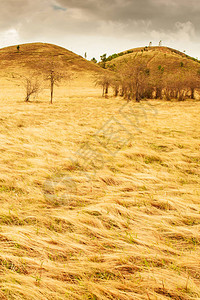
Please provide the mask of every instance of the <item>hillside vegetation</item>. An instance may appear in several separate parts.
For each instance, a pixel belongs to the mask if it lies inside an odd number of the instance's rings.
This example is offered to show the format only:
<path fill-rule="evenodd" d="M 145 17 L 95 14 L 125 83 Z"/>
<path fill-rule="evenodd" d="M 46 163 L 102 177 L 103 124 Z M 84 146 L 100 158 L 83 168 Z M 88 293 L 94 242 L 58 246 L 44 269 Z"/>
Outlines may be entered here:
<path fill-rule="evenodd" d="M 62 73 L 62 82 L 59 84 L 66 87 L 66 96 L 75 95 L 85 95 L 89 96 L 99 93 L 99 90 L 95 88 L 94 78 L 99 74 L 103 74 L 105 71 L 97 65 L 84 59 L 80 56 L 74 53 L 56 45 L 41 43 L 31 43 L 29 44 L 19 45 L 19 49 L 15 46 L 0 49 L 0 94 L 3 98 L 5 93 L 8 99 L 12 99 L 14 93 L 15 95 L 15 99 L 21 99 L 22 92 L 25 92 L 23 80 L 29 79 L 33 82 L 35 78 L 39 81 L 42 88 L 40 93 L 36 98 L 42 101 L 46 96 L 47 91 L 49 88 L 49 82 L 45 81 L 45 79 L 50 69 L 54 69 L 56 73 Z M 59 88 L 54 95 L 59 99 Z"/>
<path fill-rule="evenodd" d="M 147 66 L 151 69 L 155 69 L 160 65 L 165 68 L 166 73 L 176 72 L 179 68 L 180 70 L 181 65 L 187 70 L 199 70 L 200 68 L 200 62 L 197 60 L 185 54 L 173 49 L 166 47 L 150 47 L 146 48 L 137 48 L 123 52 L 122 56 L 120 55 L 114 59 L 113 58 L 110 62 L 108 57 L 108 67 L 112 67 L 111 68 L 115 66 L 121 62 L 130 58 L 138 58 L 138 59 L 142 57 L 147 61 Z"/>
<path fill-rule="evenodd" d="M 182 100 L 189 98 L 198 98 L 198 92 L 200 88 L 200 66 L 199 61 L 188 56 L 187 55 L 176 50 L 165 47 L 149 47 L 147 48 L 138 48 L 130 50 L 108 57 L 103 56 L 100 65 L 115 72 L 115 76 L 111 79 L 109 84 L 113 86 L 116 91 L 119 91 L 115 94 L 120 94 L 129 100 L 132 99 L 140 100 L 142 98 L 154 98 L 159 99 L 164 98 L 167 100 L 175 99 Z"/>
<path fill-rule="evenodd" d="M 36 85 L 40 95 L 33 96 L 41 101 L 45 96 L 50 83 L 46 81 L 52 71 L 56 74 L 60 74 L 58 82 L 61 86 L 66 86 L 66 95 L 73 95 L 96 96 L 100 94 L 99 88 L 103 88 L 103 95 L 111 94 L 110 87 L 114 96 L 121 96 L 128 100 L 136 99 L 136 101 L 146 98 L 151 99 L 151 98 L 171 100 L 172 99 L 184 100 L 189 98 L 194 99 L 199 99 L 200 79 L 200 66 L 199 62 L 176 50 L 165 47 L 159 47 L 137 48 L 120 53 L 108 58 L 103 54 L 102 61 L 99 65 L 89 61 L 76 54 L 61 47 L 55 45 L 39 43 L 34 43 L 8 47 L 0 50 L 0 85 L 3 91 L 7 91 L 7 97 L 10 99 L 15 92 L 17 98 L 21 95 L 21 91 L 27 89 L 27 85 L 33 86 Z M 59 90 L 56 93 L 58 97 Z"/>

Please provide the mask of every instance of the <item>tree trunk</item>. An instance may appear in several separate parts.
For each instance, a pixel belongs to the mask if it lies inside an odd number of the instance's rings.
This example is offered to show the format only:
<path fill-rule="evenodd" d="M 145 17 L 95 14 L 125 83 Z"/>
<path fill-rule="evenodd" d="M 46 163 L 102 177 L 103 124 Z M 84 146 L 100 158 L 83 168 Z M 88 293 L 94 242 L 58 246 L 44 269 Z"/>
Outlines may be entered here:
<path fill-rule="evenodd" d="M 27 95 L 25 99 L 25 102 L 29 102 L 30 95 Z"/>
<path fill-rule="evenodd" d="M 184 100 L 184 96 L 182 91 L 180 91 L 179 94 L 178 99 L 179 101 L 183 101 Z"/>
<path fill-rule="evenodd" d="M 115 97 L 117 97 L 119 93 L 119 88 L 117 87 L 115 87 Z"/>
<path fill-rule="evenodd" d="M 138 88 L 136 90 L 136 102 L 140 102 L 140 98 Z"/>
<path fill-rule="evenodd" d="M 120 93 L 120 97 L 124 97 L 125 93 L 125 88 L 122 87 Z"/>
<path fill-rule="evenodd" d="M 140 102 L 140 100 L 138 96 L 136 98 L 136 102 Z"/>
<path fill-rule="evenodd" d="M 103 86 L 102 98 L 103 96 L 104 98 L 105 92 L 105 87 Z"/>
<path fill-rule="evenodd" d="M 177 89 L 174 94 L 175 99 L 178 99 L 178 95 L 179 93 Z"/>
<path fill-rule="evenodd" d="M 156 90 L 156 94 L 155 99 L 162 99 L 162 89 L 157 87 Z"/>
<path fill-rule="evenodd" d="M 51 99 L 50 104 L 53 104 L 53 99 L 54 85 L 52 81 L 51 84 Z"/>
<path fill-rule="evenodd" d="M 191 88 L 191 99 L 195 100 L 193 99 L 195 99 L 194 95 L 195 89 L 193 88 Z"/>
<path fill-rule="evenodd" d="M 168 101 L 172 100 L 171 99 L 170 91 L 166 91 L 165 94 L 167 102 Z"/>
<path fill-rule="evenodd" d="M 106 97 L 108 94 L 108 88 L 109 88 L 108 84 L 106 84 L 105 93 Z"/>

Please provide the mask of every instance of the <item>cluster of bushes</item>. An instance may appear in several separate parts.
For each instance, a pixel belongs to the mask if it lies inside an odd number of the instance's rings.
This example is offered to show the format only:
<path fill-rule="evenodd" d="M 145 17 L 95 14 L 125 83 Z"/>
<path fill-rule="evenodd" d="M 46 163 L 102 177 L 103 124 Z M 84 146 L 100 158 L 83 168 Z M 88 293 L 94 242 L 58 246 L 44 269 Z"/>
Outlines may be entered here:
<path fill-rule="evenodd" d="M 200 70 L 192 70 L 184 68 L 184 64 L 180 62 L 180 66 L 175 73 L 165 71 L 165 68 L 160 65 L 153 69 L 148 69 L 148 63 L 141 57 L 127 59 L 117 65 L 112 65 L 111 70 L 115 72 L 108 72 L 97 80 L 97 84 L 103 86 L 103 95 L 107 97 L 110 86 L 113 89 L 114 95 L 123 97 L 129 101 L 133 99 L 137 101 L 146 98 L 164 99 L 169 100 L 173 99 L 184 100 L 187 98 L 195 99 L 195 90 L 200 88 Z"/>

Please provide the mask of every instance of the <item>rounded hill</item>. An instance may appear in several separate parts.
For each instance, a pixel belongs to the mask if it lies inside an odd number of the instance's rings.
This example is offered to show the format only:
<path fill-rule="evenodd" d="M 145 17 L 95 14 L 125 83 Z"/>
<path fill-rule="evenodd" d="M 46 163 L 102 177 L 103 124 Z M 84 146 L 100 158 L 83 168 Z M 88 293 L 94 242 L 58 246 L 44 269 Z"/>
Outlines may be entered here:
<path fill-rule="evenodd" d="M 11 71 L 16 71 L 16 69 L 28 69 L 37 70 L 42 68 L 53 63 L 57 69 L 69 69 L 72 71 L 89 71 L 98 72 L 101 70 L 98 66 L 91 62 L 86 60 L 82 57 L 64 48 L 55 45 L 44 43 L 31 43 L 17 46 L 13 46 L 0 49 L 0 68 L 3 72 L 4 70 Z"/>
<path fill-rule="evenodd" d="M 188 69 L 200 69 L 200 61 L 197 59 L 177 50 L 167 47 L 162 47 L 156 46 L 158 47 L 141 47 L 132 49 L 116 54 L 109 56 L 106 60 L 107 62 L 106 66 L 112 69 L 116 65 L 123 62 L 123 61 L 131 58 L 140 59 L 142 58 L 147 64 L 148 68 L 157 68 L 159 65 L 165 68 L 167 72 L 176 71 L 180 66 Z"/>
<path fill-rule="evenodd" d="M 28 43 L 30 44 L 25 44 L 8 47 L 0 49 L 0 84 L 2 97 L 8 99 L 13 99 L 13 95 L 18 99 L 22 99 L 23 87 L 23 81 L 31 78 L 39 80 L 44 88 L 44 94 L 46 88 L 48 91 L 49 85 L 49 81 L 46 80 L 52 69 L 58 74 L 60 74 L 62 79 L 59 85 L 59 90 L 65 91 L 65 96 L 88 95 L 98 95 L 99 93 L 95 86 L 95 78 L 106 71 L 93 62 L 89 61 L 78 55 L 62 47 L 46 43 Z M 44 95 L 41 97 L 45 98 L 48 97 Z M 57 95 L 59 94 L 57 90 Z"/>
<path fill-rule="evenodd" d="M 153 98 L 160 99 L 164 98 L 168 100 L 175 99 L 184 100 L 188 98 L 199 99 L 200 81 L 200 61 L 181 52 L 167 47 L 145 47 L 125 51 L 118 54 L 113 54 L 107 58 L 103 56 L 104 60 L 100 63 L 102 66 L 115 72 L 115 83 L 116 95 L 119 94 L 119 90 L 121 90 L 120 94 L 129 99 L 135 99 L 138 101 L 143 98 Z"/>

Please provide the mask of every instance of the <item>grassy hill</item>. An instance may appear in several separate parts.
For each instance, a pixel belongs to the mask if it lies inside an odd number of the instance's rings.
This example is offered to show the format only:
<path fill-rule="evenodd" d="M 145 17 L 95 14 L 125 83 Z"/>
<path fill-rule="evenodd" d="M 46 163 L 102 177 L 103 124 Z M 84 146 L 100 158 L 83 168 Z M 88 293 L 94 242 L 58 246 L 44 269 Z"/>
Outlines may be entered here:
<path fill-rule="evenodd" d="M 167 63 L 167 61 L 175 59 L 179 60 L 183 62 L 191 63 L 191 68 L 193 66 L 198 66 L 200 69 L 200 61 L 198 59 L 191 57 L 186 54 L 175 49 L 174 49 L 167 47 L 162 47 L 154 46 L 156 47 L 151 46 L 153 47 L 141 47 L 135 48 L 121 52 L 122 53 L 114 54 L 112 55 L 107 58 L 107 62 L 115 60 L 117 62 L 123 58 L 132 57 L 136 55 L 144 55 L 147 59 L 150 58 L 155 58 L 155 61 L 158 61 Z M 193 62 L 198 63 L 199 65 L 195 64 L 192 63 Z"/>
<path fill-rule="evenodd" d="M 38 66 L 54 63 L 58 69 L 63 68 L 68 68 L 75 71 L 94 71 L 98 72 L 99 70 L 98 66 L 93 63 L 86 60 L 82 57 L 66 49 L 52 44 L 42 43 L 32 43 L 20 45 L 19 51 L 17 50 L 17 46 L 13 46 L 0 49 L 0 69 L 4 71 L 12 71 L 18 68 L 22 70 L 22 68 L 37 70 Z"/>
<path fill-rule="evenodd" d="M 151 69 L 156 69 L 160 66 L 164 68 L 166 73 L 171 73 L 178 72 L 183 69 L 186 70 L 196 70 L 196 71 L 200 70 L 200 62 L 197 60 L 188 56 L 185 54 L 173 49 L 166 47 L 151 47 L 149 48 L 137 48 L 130 50 L 122 52 L 124 54 L 117 54 L 118 56 L 114 55 L 114 59 L 107 58 L 107 62 L 106 66 L 112 69 L 112 67 L 124 62 L 124 61 L 132 58 L 138 59 L 142 59 L 147 62 L 147 67 Z"/>
<path fill-rule="evenodd" d="M 8 47 L 0 49 L 0 85 L 2 92 L 6 91 L 9 100 L 15 92 L 17 99 L 21 98 L 22 87 L 20 81 L 16 80 L 17 77 L 22 76 L 31 76 L 31 74 L 35 73 L 42 78 L 45 74 L 46 69 L 53 64 L 54 68 L 58 71 L 72 75 L 72 79 L 69 83 L 67 79 L 61 86 L 66 86 L 66 90 L 70 88 L 70 95 L 79 94 L 89 91 L 88 95 L 97 93 L 94 86 L 94 79 L 95 75 L 104 72 L 99 66 L 89 61 L 74 53 L 56 45 L 41 43 L 31 43 L 29 44 L 19 45 L 19 51 L 16 46 Z M 45 94 L 42 94 L 41 99 L 47 98 Z M 0 93 L 0 96 L 4 97 L 4 95 Z M 47 88 L 47 83 L 45 87 Z"/>
<path fill-rule="evenodd" d="M 137 92 L 143 97 L 152 98 L 154 94 L 159 95 L 158 98 L 165 97 L 168 101 L 172 98 L 183 99 L 191 97 L 193 99 L 199 97 L 198 91 L 200 88 L 200 62 L 197 60 L 190 57 L 185 54 L 173 49 L 166 47 L 148 47 L 144 48 L 138 48 L 115 54 L 107 58 L 104 63 L 105 67 L 116 72 L 118 75 L 118 82 L 116 82 L 116 86 L 120 84 L 124 90 L 129 89 L 131 94 L 136 90 L 137 81 L 139 87 Z"/>

